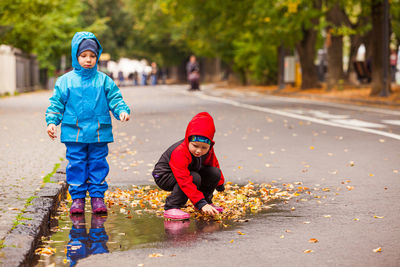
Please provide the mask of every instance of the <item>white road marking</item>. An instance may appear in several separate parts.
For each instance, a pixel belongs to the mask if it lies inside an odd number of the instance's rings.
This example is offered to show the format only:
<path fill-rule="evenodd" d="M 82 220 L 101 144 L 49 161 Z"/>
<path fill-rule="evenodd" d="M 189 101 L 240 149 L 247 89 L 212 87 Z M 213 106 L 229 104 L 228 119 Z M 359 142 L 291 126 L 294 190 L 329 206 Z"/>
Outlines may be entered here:
<path fill-rule="evenodd" d="M 341 124 L 353 126 L 367 128 L 386 128 L 386 126 L 385 125 L 368 122 L 355 119 L 334 119 L 330 121 L 332 121 Z"/>
<path fill-rule="evenodd" d="M 357 126 L 345 125 L 333 122 L 301 115 L 290 113 L 283 111 L 252 105 L 242 103 L 232 100 L 218 97 L 210 96 L 206 95 L 201 92 L 192 93 L 184 92 L 185 94 L 197 96 L 197 97 L 211 101 L 228 104 L 234 106 L 248 109 L 268 113 L 288 117 L 296 119 L 308 121 L 324 125 L 341 128 L 348 129 L 384 136 L 398 140 L 400 140 L 400 135 L 395 134 L 378 130 L 358 127 Z"/>
<path fill-rule="evenodd" d="M 400 126 L 400 120 L 382 120 L 383 123 L 387 123 L 388 124 Z"/>
<path fill-rule="evenodd" d="M 299 98 L 283 97 L 279 96 L 262 94 L 258 93 L 258 95 L 265 98 L 274 99 L 285 102 L 297 103 L 316 104 L 327 106 L 335 107 L 338 108 L 342 108 L 360 111 L 368 111 L 373 112 L 390 115 L 400 115 L 400 111 L 395 110 L 383 109 L 378 108 L 361 106 L 344 104 L 328 102 L 326 102 L 315 100 L 303 99 Z M 213 94 L 216 92 L 222 91 L 223 93 L 224 89 L 214 90 L 209 89 L 208 93 L 209 92 Z M 225 90 L 231 94 L 232 91 L 236 91 L 238 92 L 240 91 L 234 89 Z M 234 94 L 237 95 L 237 93 Z M 244 93 L 241 94 L 244 95 Z"/>
<path fill-rule="evenodd" d="M 298 109 L 286 109 L 287 112 L 299 114 L 304 114 L 305 113 L 304 110 Z"/>
<path fill-rule="evenodd" d="M 329 113 L 316 110 L 311 110 L 308 112 L 312 114 L 316 117 L 323 119 L 331 119 L 329 120 L 336 119 L 346 119 L 350 116 L 346 115 L 341 115 L 329 114 Z"/>

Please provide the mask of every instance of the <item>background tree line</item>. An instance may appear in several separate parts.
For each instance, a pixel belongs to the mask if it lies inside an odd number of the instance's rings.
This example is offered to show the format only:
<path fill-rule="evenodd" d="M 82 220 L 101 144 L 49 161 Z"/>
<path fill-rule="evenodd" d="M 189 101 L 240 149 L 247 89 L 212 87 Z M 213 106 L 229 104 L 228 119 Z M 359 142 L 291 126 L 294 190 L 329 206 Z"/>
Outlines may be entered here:
<path fill-rule="evenodd" d="M 349 75 L 354 70 L 352 62 L 360 45 L 365 44 L 367 57 L 372 59 L 372 94 L 378 94 L 382 85 L 382 54 L 383 0 L 229 0 L 38 0 L 1 0 L 0 5 L 0 42 L 12 45 L 26 52 L 32 52 L 37 55 L 42 67 L 53 71 L 59 67 L 61 55 L 69 55 L 70 41 L 74 32 L 83 30 L 94 31 L 111 57 L 116 60 L 120 57 L 139 57 L 158 62 L 162 66 L 171 66 L 180 64 L 192 53 L 202 57 L 220 59 L 229 71 L 240 77 L 242 83 L 265 84 L 276 84 L 278 80 L 278 52 L 284 50 L 298 53 L 302 73 L 302 89 L 320 87 L 315 66 L 316 53 L 319 48 L 327 47 L 328 69 L 327 83 L 329 88 L 336 88 L 338 81 L 348 81 Z M 400 35 L 400 0 L 390 0 L 391 21 L 390 25 L 391 41 L 398 46 Z M 343 47 L 344 38 L 348 39 L 350 64 L 346 72 L 343 71 Z"/>

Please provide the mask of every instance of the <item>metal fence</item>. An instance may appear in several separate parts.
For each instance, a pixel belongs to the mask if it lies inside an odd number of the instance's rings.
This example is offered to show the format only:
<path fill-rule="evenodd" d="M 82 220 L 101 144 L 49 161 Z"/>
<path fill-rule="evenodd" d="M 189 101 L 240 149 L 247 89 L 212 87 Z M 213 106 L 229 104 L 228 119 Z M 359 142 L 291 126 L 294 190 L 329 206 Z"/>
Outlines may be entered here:
<path fill-rule="evenodd" d="M 37 60 L 36 62 L 36 57 L 20 53 L 15 53 L 16 63 L 16 88 L 17 92 L 24 92 L 33 90 L 40 86 L 39 77 L 39 68 Z"/>
<path fill-rule="evenodd" d="M 18 49 L 8 46 L 4 45 L 0 45 L 0 94 L 13 94 L 17 92 L 22 92 L 31 91 L 40 88 L 40 75 L 39 66 L 35 56 L 23 53 Z"/>

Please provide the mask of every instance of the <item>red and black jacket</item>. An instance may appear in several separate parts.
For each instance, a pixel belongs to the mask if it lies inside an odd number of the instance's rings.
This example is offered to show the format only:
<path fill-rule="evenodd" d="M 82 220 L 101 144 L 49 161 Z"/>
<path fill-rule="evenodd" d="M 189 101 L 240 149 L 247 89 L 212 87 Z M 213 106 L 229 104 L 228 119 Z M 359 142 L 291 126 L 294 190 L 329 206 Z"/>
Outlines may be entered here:
<path fill-rule="evenodd" d="M 206 112 L 202 112 L 193 117 L 189 123 L 186 130 L 185 139 L 179 141 L 167 149 L 156 164 L 153 173 L 155 179 L 172 172 L 182 190 L 196 207 L 199 209 L 207 203 L 202 192 L 198 190 L 196 186 L 193 182 L 193 178 L 190 174 L 190 171 L 199 171 L 202 166 L 211 166 L 220 168 L 217 158 L 214 152 L 214 143 L 213 139 L 215 132 L 215 128 L 213 118 Z M 201 157 L 196 157 L 191 154 L 188 147 L 189 143 L 189 136 L 198 135 L 206 137 L 211 140 L 211 146 L 209 152 Z M 224 177 L 221 170 L 221 178 L 217 186 L 224 185 Z"/>

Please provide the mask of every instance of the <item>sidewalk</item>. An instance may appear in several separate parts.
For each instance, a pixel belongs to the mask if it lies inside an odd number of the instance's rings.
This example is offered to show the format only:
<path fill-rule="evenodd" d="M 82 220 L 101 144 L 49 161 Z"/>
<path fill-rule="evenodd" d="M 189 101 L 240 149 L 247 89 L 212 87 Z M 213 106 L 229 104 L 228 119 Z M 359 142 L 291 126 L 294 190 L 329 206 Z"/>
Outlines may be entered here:
<path fill-rule="evenodd" d="M 40 91 L 17 96 L 0 98 L 0 212 L 0 265 L 5 264 L 9 266 L 18 266 L 24 258 L 24 253 L 31 252 L 32 243 L 43 229 L 43 220 L 48 220 L 50 211 L 56 203 L 50 200 L 58 194 L 63 185 L 56 183 L 43 184 L 43 179 L 47 174 L 52 173 L 57 163 L 61 163 L 61 158 L 65 158 L 64 146 L 59 142 L 51 142 L 46 133 L 46 124 L 44 118 L 45 111 L 49 103 L 48 100 L 51 95 L 52 91 Z M 39 197 L 49 195 L 50 199 Z"/>

